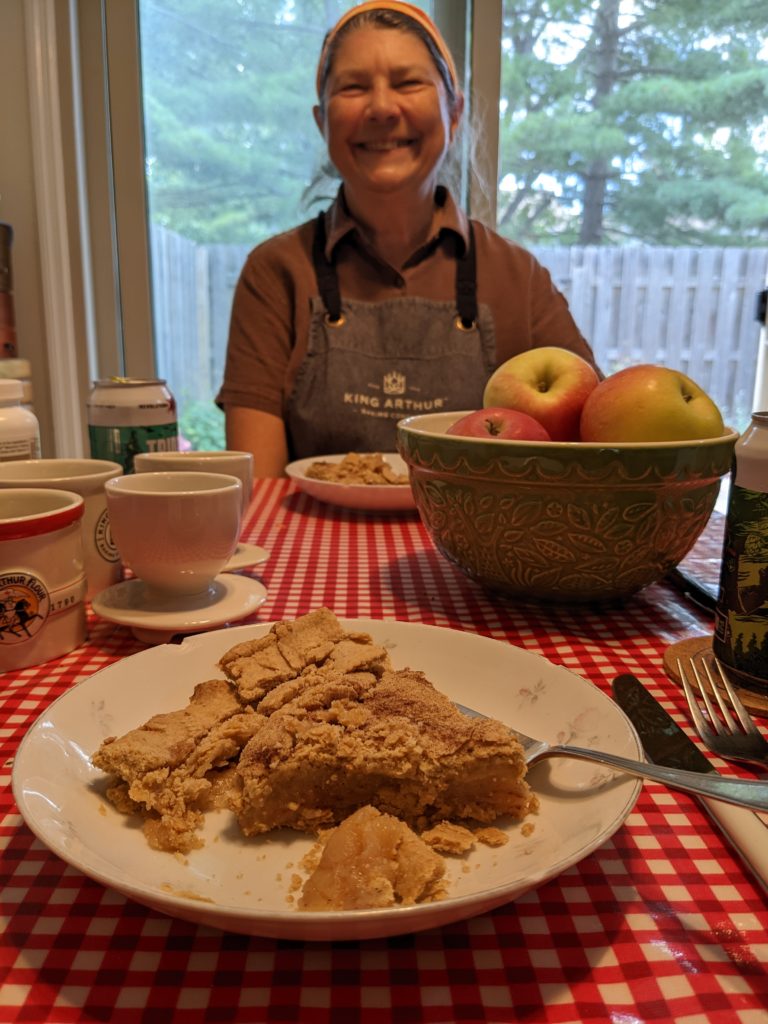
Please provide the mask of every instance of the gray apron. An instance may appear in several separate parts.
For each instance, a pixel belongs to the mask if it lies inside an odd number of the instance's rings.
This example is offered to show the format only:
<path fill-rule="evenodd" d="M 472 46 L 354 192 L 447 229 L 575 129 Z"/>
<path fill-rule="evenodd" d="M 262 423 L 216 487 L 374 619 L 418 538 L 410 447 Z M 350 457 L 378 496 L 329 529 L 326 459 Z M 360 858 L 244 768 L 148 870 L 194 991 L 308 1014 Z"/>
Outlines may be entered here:
<path fill-rule="evenodd" d="M 406 297 L 373 303 L 351 300 L 341 302 L 336 267 L 325 257 L 325 225 L 322 213 L 318 219 L 312 253 L 321 297 L 313 299 L 307 352 L 288 400 L 286 419 L 290 454 L 293 459 L 352 451 L 389 452 L 396 450 L 396 422 L 403 417 L 422 413 L 481 408 L 484 386 L 495 365 L 495 329 L 489 308 L 477 305 L 474 243 L 470 228 L 470 244 L 457 265 L 455 302 Z"/>

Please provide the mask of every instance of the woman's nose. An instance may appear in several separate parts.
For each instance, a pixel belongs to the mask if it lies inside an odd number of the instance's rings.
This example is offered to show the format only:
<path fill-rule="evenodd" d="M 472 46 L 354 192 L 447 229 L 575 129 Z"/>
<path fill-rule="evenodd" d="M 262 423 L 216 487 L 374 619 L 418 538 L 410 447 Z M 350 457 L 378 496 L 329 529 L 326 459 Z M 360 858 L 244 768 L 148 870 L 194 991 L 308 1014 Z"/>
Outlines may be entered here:
<path fill-rule="evenodd" d="M 370 117 L 377 119 L 384 119 L 398 115 L 397 93 L 386 83 L 381 82 L 373 85 L 369 96 L 368 113 Z"/>

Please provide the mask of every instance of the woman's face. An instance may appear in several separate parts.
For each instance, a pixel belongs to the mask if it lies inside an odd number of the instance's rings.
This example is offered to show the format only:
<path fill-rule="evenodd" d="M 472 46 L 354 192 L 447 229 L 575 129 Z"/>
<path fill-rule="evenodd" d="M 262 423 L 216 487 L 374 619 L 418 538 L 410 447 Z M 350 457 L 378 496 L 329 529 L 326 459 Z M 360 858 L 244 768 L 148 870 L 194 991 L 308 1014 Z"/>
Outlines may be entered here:
<path fill-rule="evenodd" d="M 378 195 L 406 192 L 432 197 L 438 168 L 454 134 L 461 114 L 461 102 L 453 112 L 449 111 L 446 91 L 439 72 L 423 42 L 410 32 L 365 26 L 350 31 L 340 42 L 326 83 L 324 109 L 314 108 L 315 119 L 326 141 L 330 157 L 342 178 L 348 198 L 364 199 Z"/>

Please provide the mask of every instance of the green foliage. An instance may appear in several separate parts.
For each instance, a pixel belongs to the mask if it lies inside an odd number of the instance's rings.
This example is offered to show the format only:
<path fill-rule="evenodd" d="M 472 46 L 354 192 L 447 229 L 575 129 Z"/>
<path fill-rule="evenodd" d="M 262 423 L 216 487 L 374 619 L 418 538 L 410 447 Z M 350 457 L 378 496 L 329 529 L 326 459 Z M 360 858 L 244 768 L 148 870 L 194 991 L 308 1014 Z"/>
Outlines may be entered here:
<path fill-rule="evenodd" d="M 241 0 L 139 0 L 147 165 L 152 219 L 198 242 L 254 243 L 300 220 L 299 197 L 322 153 L 322 141 L 313 121 L 314 69 L 327 18 L 345 9 L 344 0 L 307 0 L 260 2 Z"/>
<path fill-rule="evenodd" d="M 525 244 L 619 244 L 626 241 L 665 244 L 763 245 L 768 227 L 768 26 L 763 3 L 747 0 L 639 0 L 630 7 L 615 0 L 506 0 L 504 7 L 499 215 L 500 230 Z"/>
<path fill-rule="evenodd" d="M 179 402 L 180 413 L 179 430 L 181 437 L 190 443 L 193 450 L 203 451 L 210 450 L 221 450 L 226 448 L 224 425 L 224 413 L 211 401 Z"/>

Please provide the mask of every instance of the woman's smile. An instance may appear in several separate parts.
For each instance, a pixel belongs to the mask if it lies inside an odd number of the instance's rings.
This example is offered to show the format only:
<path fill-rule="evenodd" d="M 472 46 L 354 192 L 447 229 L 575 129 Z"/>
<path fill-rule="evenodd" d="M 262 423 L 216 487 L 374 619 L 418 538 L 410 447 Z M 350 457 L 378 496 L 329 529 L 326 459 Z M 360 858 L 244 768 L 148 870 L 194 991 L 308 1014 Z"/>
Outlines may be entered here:
<path fill-rule="evenodd" d="M 386 152 L 407 147 L 413 145 L 414 139 L 393 139 L 391 140 L 372 140 L 355 143 L 356 147 L 368 152 Z"/>

